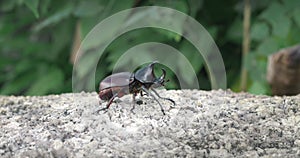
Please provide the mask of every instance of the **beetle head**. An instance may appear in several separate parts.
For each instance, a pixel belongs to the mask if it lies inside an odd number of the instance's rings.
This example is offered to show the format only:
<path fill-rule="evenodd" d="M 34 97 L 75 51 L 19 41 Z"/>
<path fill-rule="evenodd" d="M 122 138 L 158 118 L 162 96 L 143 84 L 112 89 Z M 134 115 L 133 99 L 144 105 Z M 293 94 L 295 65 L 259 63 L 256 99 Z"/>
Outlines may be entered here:
<path fill-rule="evenodd" d="M 156 79 L 154 72 L 154 70 L 153 69 L 155 64 L 159 62 L 155 61 L 151 63 L 147 66 L 136 71 L 134 74 L 135 79 L 143 83 L 153 83 Z"/>
<path fill-rule="evenodd" d="M 153 83 L 152 87 L 155 88 L 159 87 L 164 86 L 164 83 L 169 81 L 170 80 L 165 80 L 166 73 L 165 69 L 162 69 L 162 74 L 158 79 L 157 77 Z"/>
<path fill-rule="evenodd" d="M 134 78 L 139 81 L 145 84 L 150 84 L 151 86 L 151 87 L 155 88 L 163 86 L 165 82 L 168 82 L 168 80 L 165 80 L 166 73 L 165 69 L 162 69 L 162 75 L 160 77 L 156 77 L 154 73 L 154 65 L 159 62 L 155 61 L 154 61 L 147 66 L 138 70 L 134 73 Z"/>

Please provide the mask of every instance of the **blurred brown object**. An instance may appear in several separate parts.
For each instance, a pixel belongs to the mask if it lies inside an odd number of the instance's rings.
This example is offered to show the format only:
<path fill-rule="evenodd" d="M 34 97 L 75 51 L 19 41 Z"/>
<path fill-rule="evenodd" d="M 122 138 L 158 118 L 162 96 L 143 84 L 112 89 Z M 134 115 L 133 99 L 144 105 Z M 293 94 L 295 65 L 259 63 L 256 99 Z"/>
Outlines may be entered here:
<path fill-rule="evenodd" d="M 295 95 L 300 93 L 300 45 L 283 49 L 276 53 L 269 56 L 268 62 L 267 75 L 267 79 L 270 85 L 271 85 L 272 93 L 274 95 Z"/>

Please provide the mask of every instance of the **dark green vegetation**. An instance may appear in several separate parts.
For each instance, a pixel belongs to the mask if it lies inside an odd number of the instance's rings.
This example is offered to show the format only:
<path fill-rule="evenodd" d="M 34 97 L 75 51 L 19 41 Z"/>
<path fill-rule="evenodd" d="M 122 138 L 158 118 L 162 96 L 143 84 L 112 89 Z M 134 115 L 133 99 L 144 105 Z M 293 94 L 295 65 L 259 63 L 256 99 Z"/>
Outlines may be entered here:
<path fill-rule="evenodd" d="M 251 22 L 251 46 L 249 55 L 244 57 L 244 63 L 241 62 L 243 57 L 241 52 L 243 29 L 243 0 L 228 0 L 224 1 L 214 0 L 178 0 L 174 1 L 144 0 L 128 0 L 124 1 L 108 0 L 78 0 L 70 1 L 64 0 L 60 1 L 42 0 L 5 0 L 0 2 L 0 94 L 8 95 L 12 94 L 19 95 L 42 95 L 54 93 L 72 92 L 72 61 L 74 53 L 78 45 L 78 40 L 83 39 L 94 26 L 107 17 L 122 10 L 134 7 L 151 5 L 164 6 L 176 9 L 193 17 L 207 29 L 216 42 L 222 54 L 226 68 L 228 88 L 239 91 L 240 83 L 240 72 L 243 65 L 249 71 L 247 88 L 249 92 L 260 94 L 269 94 L 269 88 L 265 79 L 267 60 L 268 55 L 282 48 L 297 44 L 300 40 L 300 0 L 251 0 L 252 9 Z M 176 34 L 164 30 L 151 28 L 132 31 L 126 33 L 113 42 L 105 52 L 105 56 L 99 61 L 95 86 L 97 86 L 100 80 L 110 73 L 114 65 L 122 53 L 135 45 L 146 42 L 161 42 L 172 46 L 181 51 L 190 61 L 198 76 L 201 89 L 210 89 L 210 82 L 203 61 L 193 61 L 197 50 L 187 41 Z M 171 82 L 167 84 L 167 88 L 174 89 L 178 87 L 175 76 L 167 69 Z M 178 62 L 178 68 L 184 70 Z M 158 35 L 148 37 L 154 33 Z M 186 76 L 188 82 L 189 76 Z"/>

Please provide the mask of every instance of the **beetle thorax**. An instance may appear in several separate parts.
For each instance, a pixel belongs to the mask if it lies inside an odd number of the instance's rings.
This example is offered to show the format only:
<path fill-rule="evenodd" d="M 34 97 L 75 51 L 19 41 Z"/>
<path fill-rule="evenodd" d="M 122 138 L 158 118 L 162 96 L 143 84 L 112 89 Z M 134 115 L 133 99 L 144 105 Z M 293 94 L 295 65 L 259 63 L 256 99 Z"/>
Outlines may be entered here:
<path fill-rule="evenodd" d="M 142 91 L 142 88 L 140 88 L 144 85 L 144 86 L 146 85 L 142 83 L 136 80 L 135 81 L 130 83 L 129 86 L 129 92 L 133 94 L 140 93 L 138 92 Z"/>

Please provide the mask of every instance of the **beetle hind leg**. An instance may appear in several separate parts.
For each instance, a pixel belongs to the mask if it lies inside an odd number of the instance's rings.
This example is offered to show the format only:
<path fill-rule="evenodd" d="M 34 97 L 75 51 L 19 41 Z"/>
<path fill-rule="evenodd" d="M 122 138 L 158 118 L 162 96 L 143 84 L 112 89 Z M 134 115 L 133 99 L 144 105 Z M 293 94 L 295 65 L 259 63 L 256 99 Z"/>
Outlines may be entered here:
<path fill-rule="evenodd" d="M 101 109 L 97 110 L 97 113 L 101 112 L 99 111 L 104 111 L 108 109 L 109 109 L 110 106 L 115 98 L 117 97 L 118 93 L 115 94 L 111 97 L 106 105 L 107 106 Z"/>

